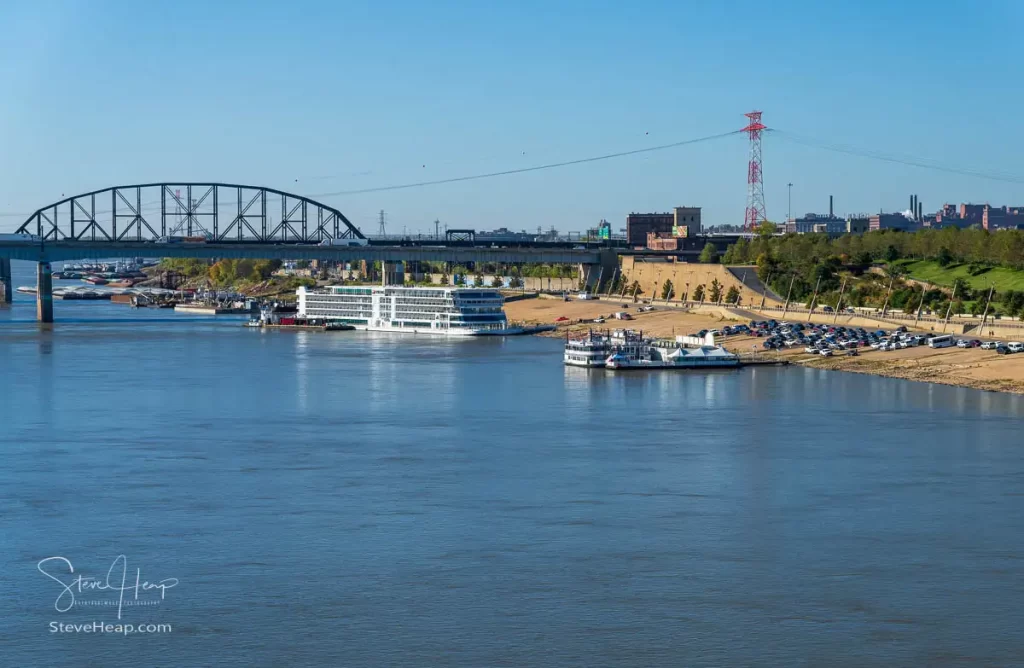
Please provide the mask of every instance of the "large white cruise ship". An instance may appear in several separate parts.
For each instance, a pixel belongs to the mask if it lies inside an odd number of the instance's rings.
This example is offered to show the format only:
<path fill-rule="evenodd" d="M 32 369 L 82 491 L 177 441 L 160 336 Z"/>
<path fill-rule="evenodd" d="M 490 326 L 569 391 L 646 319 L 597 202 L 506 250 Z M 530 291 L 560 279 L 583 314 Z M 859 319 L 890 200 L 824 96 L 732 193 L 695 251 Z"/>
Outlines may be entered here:
<path fill-rule="evenodd" d="M 363 330 L 455 336 L 506 335 L 523 333 L 522 327 L 509 327 L 503 308 L 504 297 L 496 290 L 488 288 L 416 287 L 393 286 L 330 286 L 311 290 L 301 286 L 297 291 L 299 316 L 346 323 Z"/>

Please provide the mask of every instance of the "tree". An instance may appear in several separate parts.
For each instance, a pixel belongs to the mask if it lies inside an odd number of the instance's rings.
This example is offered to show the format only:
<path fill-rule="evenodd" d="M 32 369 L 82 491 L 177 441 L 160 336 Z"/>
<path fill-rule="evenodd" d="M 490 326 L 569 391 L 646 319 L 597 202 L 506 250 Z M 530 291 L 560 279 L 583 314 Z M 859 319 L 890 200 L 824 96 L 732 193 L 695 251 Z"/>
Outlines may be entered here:
<path fill-rule="evenodd" d="M 945 267 L 953 262 L 954 258 L 951 252 L 947 247 L 943 246 L 940 249 L 936 258 L 938 263 L 941 267 Z"/>
<path fill-rule="evenodd" d="M 732 285 L 727 291 L 725 299 L 726 303 L 731 304 L 735 304 L 739 302 L 740 296 L 740 292 L 736 286 Z"/>
<path fill-rule="evenodd" d="M 482 274 L 475 274 L 473 281 L 473 285 L 476 287 L 482 287 L 484 284 L 484 280 Z"/>
<path fill-rule="evenodd" d="M 728 265 L 732 265 L 738 263 L 737 257 L 736 246 L 735 244 L 730 244 L 722 257 L 722 263 Z"/>
<path fill-rule="evenodd" d="M 709 294 L 709 300 L 714 303 L 720 303 L 722 296 L 722 287 L 720 283 L 717 278 L 712 281 Z"/>
<path fill-rule="evenodd" d="M 705 288 L 703 284 L 697 286 L 694 290 L 693 297 L 693 301 L 701 302 L 704 300 L 705 292 Z"/>
<path fill-rule="evenodd" d="M 523 280 L 518 276 L 513 276 L 510 280 L 509 287 L 514 288 L 523 288 Z"/>
<path fill-rule="evenodd" d="M 503 287 L 503 281 L 502 277 L 495 275 L 492 280 L 491 287 L 498 288 Z"/>
<path fill-rule="evenodd" d="M 757 227 L 756 229 L 758 236 L 765 238 L 774 236 L 778 230 L 778 225 L 775 223 L 764 219 Z"/>
<path fill-rule="evenodd" d="M 1024 292 L 1020 292 L 1012 290 L 1007 290 L 1001 297 L 1001 301 L 1005 312 L 1009 317 L 1016 318 L 1024 311 Z"/>
<path fill-rule="evenodd" d="M 900 253 L 898 249 L 893 245 L 889 245 L 886 249 L 885 254 L 885 260 L 890 263 L 895 261 L 900 258 Z"/>
<path fill-rule="evenodd" d="M 671 299 L 674 295 L 674 288 L 671 280 L 667 279 L 666 280 L 663 285 L 661 292 L 661 298 L 665 300 Z"/>
<path fill-rule="evenodd" d="M 699 262 L 704 263 L 716 263 L 719 261 L 719 257 L 717 249 L 713 243 L 708 242 L 703 249 L 699 257 Z"/>

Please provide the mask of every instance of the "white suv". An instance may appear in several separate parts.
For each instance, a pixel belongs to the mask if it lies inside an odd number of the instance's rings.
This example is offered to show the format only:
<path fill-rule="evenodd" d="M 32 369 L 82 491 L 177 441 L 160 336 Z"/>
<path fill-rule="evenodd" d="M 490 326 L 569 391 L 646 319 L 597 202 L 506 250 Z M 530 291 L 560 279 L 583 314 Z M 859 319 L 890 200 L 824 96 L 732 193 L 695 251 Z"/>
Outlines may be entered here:
<path fill-rule="evenodd" d="M 1014 353 L 1024 352 L 1024 343 L 1018 342 L 1011 342 L 1007 344 L 1007 348 Z"/>

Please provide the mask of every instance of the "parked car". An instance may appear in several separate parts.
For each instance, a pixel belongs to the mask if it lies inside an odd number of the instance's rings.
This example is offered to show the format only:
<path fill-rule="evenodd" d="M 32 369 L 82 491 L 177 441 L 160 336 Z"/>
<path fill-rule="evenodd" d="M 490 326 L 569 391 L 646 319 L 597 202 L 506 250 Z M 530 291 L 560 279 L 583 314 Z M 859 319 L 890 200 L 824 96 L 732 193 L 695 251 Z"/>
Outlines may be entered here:
<path fill-rule="evenodd" d="M 1006 345 L 1010 352 L 1015 353 L 1024 352 L 1024 343 L 1018 342 L 1011 342 Z"/>
<path fill-rule="evenodd" d="M 985 350 L 994 350 L 998 348 L 1001 344 L 997 341 L 989 341 L 982 343 L 980 347 Z"/>
<path fill-rule="evenodd" d="M 820 351 L 820 355 L 826 357 L 832 356 L 833 354 L 832 350 L 828 349 L 825 349 Z"/>
<path fill-rule="evenodd" d="M 995 349 L 997 354 L 1004 355 L 1012 353 L 1007 346 L 1000 344 Z"/>
<path fill-rule="evenodd" d="M 969 347 L 969 344 L 967 340 L 961 339 L 956 342 L 956 347 L 958 348 L 965 349 Z"/>

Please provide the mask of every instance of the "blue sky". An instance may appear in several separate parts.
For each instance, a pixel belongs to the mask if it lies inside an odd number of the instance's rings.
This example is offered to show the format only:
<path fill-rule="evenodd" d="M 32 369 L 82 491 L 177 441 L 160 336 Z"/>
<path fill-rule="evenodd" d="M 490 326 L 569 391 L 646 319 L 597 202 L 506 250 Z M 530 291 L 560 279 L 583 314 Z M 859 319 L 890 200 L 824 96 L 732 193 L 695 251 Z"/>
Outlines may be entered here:
<path fill-rule="evenodd" d="M 512 2 L 185 2 L 29 2 L 0 4 L 0 214 L 29 212 L 62 196 L 117 184 L 169 180 L 242 182 L 316 194 L 522 167 L 684 140 L 740 128 L 746 111 L 758 108 L 770 127 L 859 148 L 933 160 L 946 165 L 1023 175 L 1017 111 L 1024 100 L 1020 51 L 1009 32 L 1024 19 L 1024 3 L 997 0 L 973 2 L 631 2 L 531 0 Z M 386 209 L 392 231 L 432 231 L 435 217 L 453 227 L 584 229 L 604 217 L 620 227 L 629 211 L 667 210 L 676 205 L 702 205 L 706 223 L 740 223 L 745 205 L 746 139 L 737 136 L 704 144 L 567 168 L 429 188 L 324 198 L 367 231 L 376 232 L 376 211 Z M 945 200 L 1024 204 L 1022 186 L 830 153 L 767 136 L 764 142 L 765 196 L 770 219 L 786 216 L 786 183 L 793 182 L 793 212 L 825 211 L 833 193 L 838 213 L 901 209 L 914 191 L 929 211 Z M 0 215 L 0 229 L 13 229 L 21 220 Z"/>

